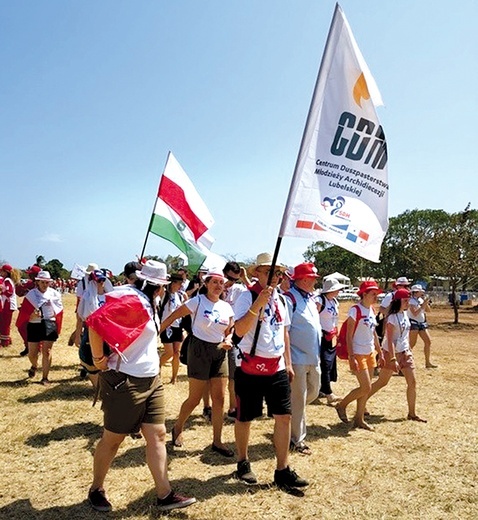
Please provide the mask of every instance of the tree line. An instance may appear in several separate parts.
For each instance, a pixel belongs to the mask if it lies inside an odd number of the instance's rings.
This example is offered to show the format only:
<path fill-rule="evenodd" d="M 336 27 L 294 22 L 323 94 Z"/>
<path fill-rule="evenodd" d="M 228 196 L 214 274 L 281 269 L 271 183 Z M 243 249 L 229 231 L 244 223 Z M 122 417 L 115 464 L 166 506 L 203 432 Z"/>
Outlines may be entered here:
<path fill-rule="evenodd" d="M 478 211 L 470 208 L 469 203 L 463 211 L 455 213 L 448 213 L 443 210 L 408 210 L 395 217 L 390 218 L 389 227 L 381 248 L 380 263 L 371 262 L 341 248 L 325 242 L 316 242 L 310 245 L 304 254 L 305 259 L 313 262 L 321 272 L 331 272 L 338 271 L 352 278 L 369 277 L 384 281 L 386 286 L 398 276 L 406 276 L 411 279 L 429 281 L 433 277 L 443 277 L 449 279 L 456 324 L 458 321 L 458 311 L 457 294 L 459 290 L 473 289 L 478 286 Z"/>

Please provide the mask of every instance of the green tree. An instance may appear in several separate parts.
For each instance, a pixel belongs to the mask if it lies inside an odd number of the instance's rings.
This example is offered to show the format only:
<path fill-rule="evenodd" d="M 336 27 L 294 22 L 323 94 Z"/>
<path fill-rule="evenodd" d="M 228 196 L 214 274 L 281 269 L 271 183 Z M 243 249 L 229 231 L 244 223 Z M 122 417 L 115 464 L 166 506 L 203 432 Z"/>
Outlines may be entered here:
<path fill-rule="evenodd" d="M 450 282 L 451 298 L 454 311 L 454 324 L 459 323 L 459 307 L 457 295 L 459 289 L 466 290 L 466 281 L 476 276 L 478 269 L 478 211 L 470 208 L 469 203 L 464 211 L 450 215 L 448 225 L 439 229 L 427 245 L 428 257 L 435 274 L 439 276 L 447 277 Z"/>
<path fill-rule="evenodd" d="M 44 264 L 43 269 L 49 272 L 52 278 L 55 279 L 61 278 L 64 279 L 69 279 L 71 273 L 66 269 L 65 269 L 62 262 L 57 259 L 52 259 Z M 37 261 L 38 263 L 38 258 Z"/>
<path fill-rule="evenodd" d="M 363 276 L 371 276 L 370 271 L 373 263 L 360 257 L 353 253 L 340 247 L 324 242 L 319 242 L 314 243 L 309 246 L 304 254 L 304 259 L 309 262 L 313 262 L 319 272 L 323 276 L 337 271 L 349 277 L 353 282 Z"/>

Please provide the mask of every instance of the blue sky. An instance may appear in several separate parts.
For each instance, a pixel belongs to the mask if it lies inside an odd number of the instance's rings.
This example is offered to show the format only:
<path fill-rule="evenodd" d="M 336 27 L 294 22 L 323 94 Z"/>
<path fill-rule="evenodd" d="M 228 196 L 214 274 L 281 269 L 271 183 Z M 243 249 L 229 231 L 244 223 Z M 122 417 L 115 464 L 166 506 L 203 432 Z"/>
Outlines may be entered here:
<path fill-rule="evenodd" d="M 335 2 L 327 0 L 156 1 L 128 1 L 0 0 L 0 61 L 1 65 L 0 166 L 3 223 L 0 258 L 22 268 L 33 263 L 36 255 L 59 259 L 69 268 L 94 261 L 117 272 L 141 251 L 159 180 L 169 149 L 174 153 L 217 220 L 210 233 L 217 239 L 212 251 L 245 260 L 274 247 Z M 344 0 L 341 4 L 386 105 L 378 111 L 389 145 L 390 217 L 412 208 L 441 208 L 450 212 L 461 211 L 469 201 L 477 208 L 476 151 L 478 108 L 477 30 L 478 2 L 471 0 L 457 2 L 404 0 L 397 2 Z M 291 265 L 299 263 L 309 242 L 287 237 L 283 242 L 280 259 Z M 165 256 L 179 252 L 165 241 L 151 235 L 145 253 Z"/>

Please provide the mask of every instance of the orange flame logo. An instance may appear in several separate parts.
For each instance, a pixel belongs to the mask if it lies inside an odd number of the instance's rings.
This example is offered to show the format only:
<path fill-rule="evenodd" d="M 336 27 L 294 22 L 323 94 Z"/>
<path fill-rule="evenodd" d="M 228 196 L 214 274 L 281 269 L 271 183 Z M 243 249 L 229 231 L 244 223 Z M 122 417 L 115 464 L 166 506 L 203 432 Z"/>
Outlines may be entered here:
<path fill-rule="evenodd" d="M 362 107 L 361 102 L 362 99 L 369 100 L 370 96 L 365 78 L 363 73 L 361 73 L 354 86 L 353 91 L 353 96 L 356 103 L 359 107 Z"/>

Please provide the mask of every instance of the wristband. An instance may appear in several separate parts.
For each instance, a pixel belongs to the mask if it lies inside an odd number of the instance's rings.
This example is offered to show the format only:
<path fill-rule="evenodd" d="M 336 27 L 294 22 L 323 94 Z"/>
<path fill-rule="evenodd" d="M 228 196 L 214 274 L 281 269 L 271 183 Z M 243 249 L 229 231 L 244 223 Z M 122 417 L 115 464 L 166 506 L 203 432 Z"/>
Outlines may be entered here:
<path fill-rule="evenodd" d="M 247 311 L 252 314 L 254 316 L 258 316 L 258 313 L 255 312 L 250 309 Z"/>
<path fill-rule="evenodd" d="M 96 361 L 98 362 L 103 360 L 103 358 L 104 360 L 106 356 L 104 355 L 100 357 L 93 357 L 93 361 L 95 362 Z"/>
<path fill-rule="evenodd" d="M 389 362 L 390 360 L 390 362 L 397 361 L 397 358 L 395 357 L 391 358 L 390 358 Z"/>

